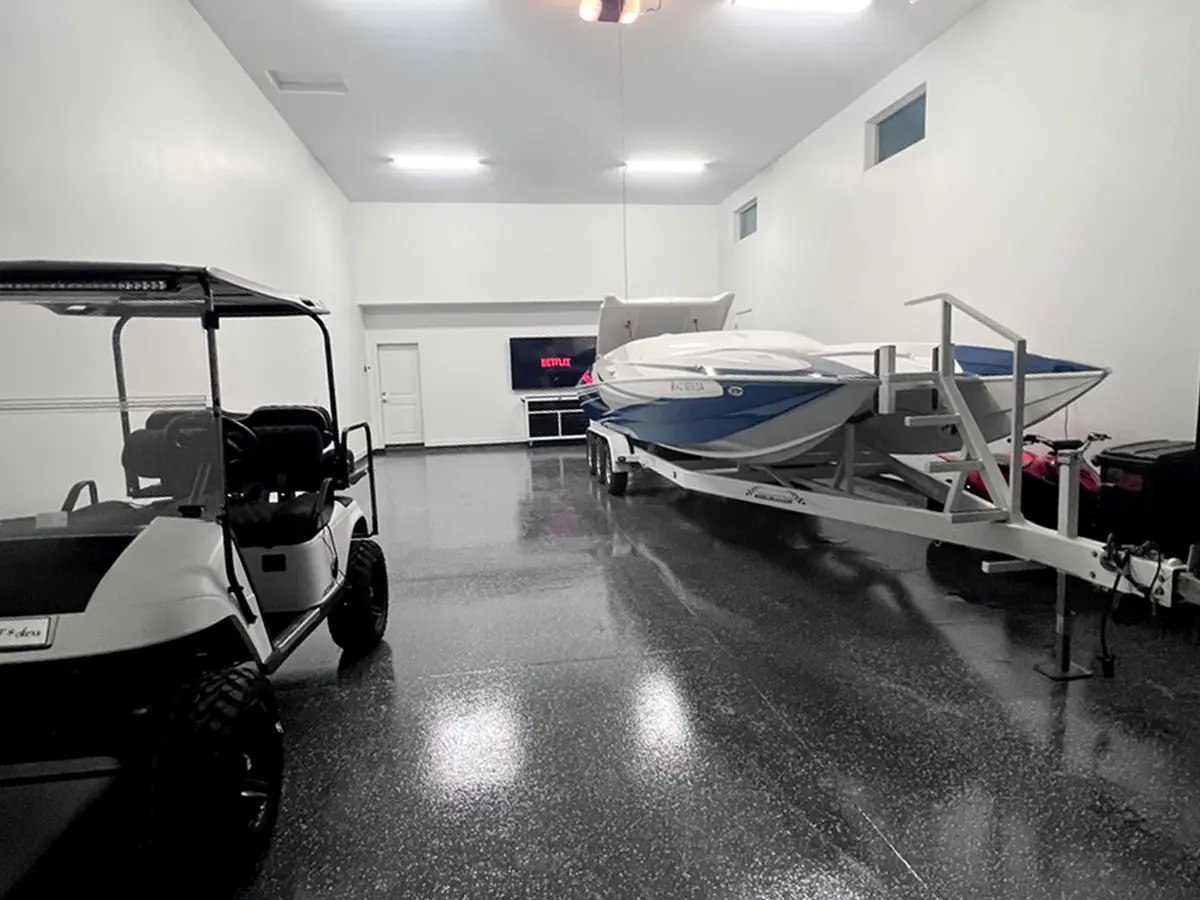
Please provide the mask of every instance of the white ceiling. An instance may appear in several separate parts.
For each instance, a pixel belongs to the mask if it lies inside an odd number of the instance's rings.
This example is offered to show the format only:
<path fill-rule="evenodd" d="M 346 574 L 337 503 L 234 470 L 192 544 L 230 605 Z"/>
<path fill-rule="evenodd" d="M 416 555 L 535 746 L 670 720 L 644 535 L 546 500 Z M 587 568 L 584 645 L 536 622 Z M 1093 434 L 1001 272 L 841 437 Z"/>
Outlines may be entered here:
<path fill-rule="evenodd" d="M 741 9 L 724 0 L 663 0 L 662 9 L 627 27 L 585 23 L 577 16 L 578 0 L 192 0 L 192 2 L 350 199 L 362 201 L 610 202 L 621 198 L 622 122 L 618 35 L 624 34 L 626 157 L 700 157 L 712 163 L 703 176 L 628 176 L 629 201 L 649 203 L 717 203 L 955 22 L 983 0 L 880 0 L 859 16 L 837 16 Z M 404 174 L 386 164 L 394 153 L 475 153 L 489 164 L 478 174 Z M 268 69 L 341 74 L 350 90 L 345 96 L 279 94 L 267 75 Z"/>

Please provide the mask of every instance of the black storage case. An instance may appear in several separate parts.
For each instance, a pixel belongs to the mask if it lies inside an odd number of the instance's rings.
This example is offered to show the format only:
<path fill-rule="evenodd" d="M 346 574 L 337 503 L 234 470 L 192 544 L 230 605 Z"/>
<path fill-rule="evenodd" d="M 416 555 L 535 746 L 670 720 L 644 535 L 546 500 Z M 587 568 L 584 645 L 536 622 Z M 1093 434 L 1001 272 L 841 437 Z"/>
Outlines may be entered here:
<path fill-rule="evenodd" d="M 1101 506 L 1105 531 L 1114 534 L 1120 543 L 1132 545 L 1152 540 L 1165 555 L 1186 558 L 1189 545 L 1200 538 L 1195 502 L 1197 497 L 1196 446 L 1193 442 L 1151 440 L 1110 448 L 1097 455 L 1096 460 L 1104 485 Z"/>

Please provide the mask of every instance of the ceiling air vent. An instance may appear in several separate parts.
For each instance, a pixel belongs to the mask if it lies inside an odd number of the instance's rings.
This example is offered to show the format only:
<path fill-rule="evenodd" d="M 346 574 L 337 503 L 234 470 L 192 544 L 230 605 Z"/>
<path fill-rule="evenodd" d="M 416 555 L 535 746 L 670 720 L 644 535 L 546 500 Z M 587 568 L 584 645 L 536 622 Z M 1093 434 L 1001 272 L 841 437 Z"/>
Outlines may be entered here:
<path fill-rule="evenodd" d="M 280 93 L 348 95 L 348 87 L 340 74 L 331 72 L 316 72 L 268 70 L 268 74 L 275 87 Z"/>

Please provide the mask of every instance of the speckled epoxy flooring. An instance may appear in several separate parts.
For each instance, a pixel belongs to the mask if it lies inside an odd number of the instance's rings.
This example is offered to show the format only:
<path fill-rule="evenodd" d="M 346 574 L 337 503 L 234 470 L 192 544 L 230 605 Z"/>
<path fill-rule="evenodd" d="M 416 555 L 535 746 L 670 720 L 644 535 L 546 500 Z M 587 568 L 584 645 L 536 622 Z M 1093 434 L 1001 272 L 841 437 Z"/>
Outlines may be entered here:
<path fill-rule="evenodd" d="M 325 636 L 305 647 L 279 677 L 290 751 L 286 802 L 274 851 L 249 897 L 961 898 L 1200 897 L 1200 657 L 1186 629 L 1152 624 L 1117 631 L 1118 680 L 1055 686 L 1032 671 L 1053 638 L 1052 589 L 1044 578 L 983 579 L 953 551 L 927 559 L 925 542 L 823 522 L 815 531 L 798 517 L 682 494 L 647 475 L 633 481 L 628 498 L 610 498 L 589 481 L 580 449 L 396 454 L 380 462 L 382 527 L 393 575 L 393 607 L 386 648 L 342 672 Z M 1094 617 L 1083 616 L 1080 655 L 1090 651 Z"/>
<path fill-rule="evenodd" d="M 1115 631 L 1119 678 L 1055 686 L 1032 671 L 1053 640 L 1052 582 L 1041 576 L 984 578 L 972 558 L 911 539 L 683 494 L 648 476 L 633 479 L 627 498 L 610 498 L 589 481 L 581 449 L 398 453 L 379 460 L 382 539 L 392 568 L 393 606 L 386 644 L 366 660 L 344 667 L 323 630 L 277 676 L 287 736 L 286 794 L 275 845 L 247 898 L 790 898 L 1198 898 L 1200 889 L 1200 653 L 1184 623 L 1154 622 Z M 1082 596 L 1078 657 L 1091 655 L 1099 597 Z"/>

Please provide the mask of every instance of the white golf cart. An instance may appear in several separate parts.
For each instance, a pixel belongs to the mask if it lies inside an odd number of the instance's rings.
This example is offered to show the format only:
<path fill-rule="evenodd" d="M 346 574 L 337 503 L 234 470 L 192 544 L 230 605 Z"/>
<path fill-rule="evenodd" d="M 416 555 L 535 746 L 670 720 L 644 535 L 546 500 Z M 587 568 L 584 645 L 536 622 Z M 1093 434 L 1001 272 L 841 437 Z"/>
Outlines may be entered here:
<path fill-rule="evenodd" d="M 246 875 L 266 850 L 278 811 L 283 767 L 281 727 L 269 676 L 326 618 L 334 641 L 349 654 L 364 654 L 381 640 L 388 616 L 388 572 L 378 544 L 370 427 L 340 426 L 330 338 L 319 303 L 280 294 L 215 270 L 164 265 L 22 262 L 0 264 L 0 692 L 9 708 L 0 745 L 0 784 L 44 781 L 122 769 L 145 789 L 146 842 L 153 861 L 175 861 L 204 847 L 204 865 L 185 870 L 213 884 Z M 223 407 L 217 331 L 224 322 L 272 317 L 270 337 L 298 341 L 297 325 L 316 324 L 325 350 L 319 385 L 328 389 L 328 407 L 272 405 L 236 414 Z M 370 478 L 371 517 L 343 492 L 363 476 Z M 360 468 L 347 445 L 352 434 L 367 446 Z"/>

